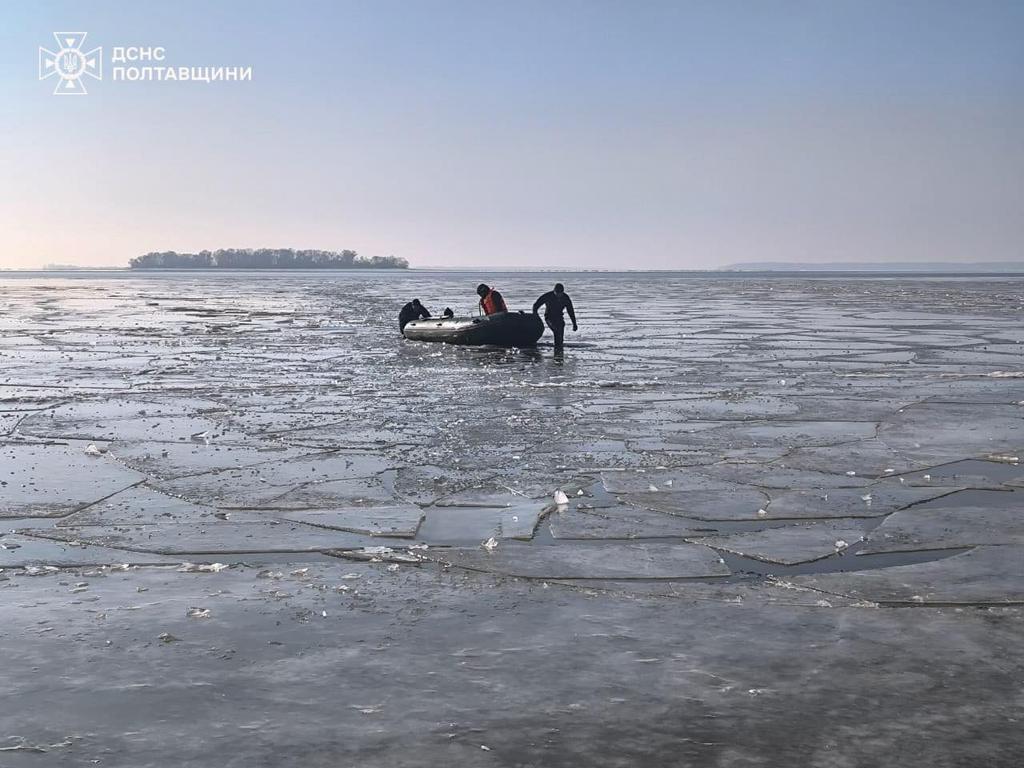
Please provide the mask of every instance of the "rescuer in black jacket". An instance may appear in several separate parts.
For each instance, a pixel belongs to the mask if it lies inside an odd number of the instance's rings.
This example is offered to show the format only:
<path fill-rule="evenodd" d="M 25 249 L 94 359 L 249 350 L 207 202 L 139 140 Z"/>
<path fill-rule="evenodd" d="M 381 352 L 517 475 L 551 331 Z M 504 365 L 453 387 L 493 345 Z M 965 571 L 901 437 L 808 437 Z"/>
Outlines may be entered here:
<path fill-rule="evenodd" d="M 431 318 L 430 312 L 420 303 L 419 299 L 414 299 L 402 307 L 398 319 L 399 321 L 400 331 L 404 331 L 405 324 L 413 320 Z"/>
<path fill-rule="evenodd" d="M 538 313 L 540 305 L 546 305 L 544 317 L 547 324 L 554 336 L 555 348 L 563 346 L 565 323 L 563 312 L 567 312 L 572 322 L 572 328 L 574 332 L 578 330 L 577 322 L 572 301 L 568 294 L 564 293 L 564 287 L 561 283 L 557 283 L 552 291 L 547 292 L 537 299 L 533 306 L 533 313 Z"/>

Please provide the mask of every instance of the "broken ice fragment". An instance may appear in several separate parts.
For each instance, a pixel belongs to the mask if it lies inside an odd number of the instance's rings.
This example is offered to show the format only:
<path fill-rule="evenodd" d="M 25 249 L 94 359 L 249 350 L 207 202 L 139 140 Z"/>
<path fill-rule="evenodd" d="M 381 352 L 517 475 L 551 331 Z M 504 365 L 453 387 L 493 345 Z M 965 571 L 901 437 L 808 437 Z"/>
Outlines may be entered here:
<path fill-rule="evenodd" d="M 559 489 L 555 491 L 554 496 L 554 502 L 558 505 L 566 505 L 569 503 L 569 499 L 565 492 Z"/>
<path fill-rule="evenodd" d="M 211 610 L 207 608 L 195 607 L 189 607 L 186 612 L 187 618 L 203 619 L 211 617 Z"/>
<path fill-rule="evenodd" d="M 196 564 L 188 562 L 184 562 L 177 570 L 180 572 L 217 573 L 228 568 L 227 564 L 220 563 L 200 564 Z"/>
<path fill-rule="evenodd" d="M 841 550 L 845 549 L 849 546 L 847 542 L 843 539 L 839 539 L 835 541 L 834 546 L 837 552 Z"/>
<path fill-rule="evenodd" d="M 101 456 L 103 452 L 93 443 L 90 443 L 86 448 L 84 452 L 86 455 L 96 457 Z"/>
<path fill-rule="evenodd" d="M 50 566 L 46 565 L 42 566 L 31 566 L 31 565 L 24 568 L 24 574 L 30 576 L 38 576 L 49 575 L 58 572 L 60 569 L 54 566 Z"/>
<path fill-rule="evenodd" d="M 1019 463 L 1020 459 L 1018 456 L 1003 454 L 992 454 L 987 457 L 987 460 L 995 462 L 1014 464 Z"/>
<path fill-rule="evenodd" d="M 169 633 L 164 632 L 159 635 L 158 639 L 165 643 L 179 642 L 181 639 Z"/>
<path fill-rule="evenodd" d="M 761 517 L 767 516 L 768 512 L 763 508 L 759 508 L 757 511 L 757 515 Z"/>
<path fill-rule="evenodd" d="M 492 551 L 497 548 L 498 544 L 497 540 L 492 536 L 485 541 L 481 545 L 481 547 L 489 551 Z M 556 496 L 557 499 L 557 493 Z"/>

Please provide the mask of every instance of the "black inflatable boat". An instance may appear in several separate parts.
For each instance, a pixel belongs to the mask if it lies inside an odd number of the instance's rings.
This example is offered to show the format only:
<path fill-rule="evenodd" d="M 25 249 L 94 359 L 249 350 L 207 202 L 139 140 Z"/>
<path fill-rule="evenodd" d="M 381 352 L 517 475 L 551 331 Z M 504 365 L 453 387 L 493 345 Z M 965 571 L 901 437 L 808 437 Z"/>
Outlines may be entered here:
<path fill-rule="evenodd" d="M 518 311 L 477 317 L 431 318 L 411 321 L 404 326 L 403 334 L 406 339 L 464 345 L 490 345 L 510 347 L 526 347 L 536 345 L 544 330 L 543 323 L 537 314 Z"/>

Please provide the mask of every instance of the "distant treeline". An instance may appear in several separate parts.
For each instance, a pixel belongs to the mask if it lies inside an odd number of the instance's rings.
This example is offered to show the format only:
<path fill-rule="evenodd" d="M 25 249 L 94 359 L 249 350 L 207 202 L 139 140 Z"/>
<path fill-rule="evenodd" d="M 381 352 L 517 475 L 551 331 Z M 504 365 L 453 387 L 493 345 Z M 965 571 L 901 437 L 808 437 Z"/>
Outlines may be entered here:
<path fill-rule="evenodd" d="M 196 269 L 219 268 L 244 269 L 408 269 L 408 263 L 405 259 L 392 256 L 363 257 L 351 250 L 335 251 L 280 249 L 219 249 L 214 251 L 203 250 L 198 253 L 152 252 L 130 259 L 130 269 Z"/>

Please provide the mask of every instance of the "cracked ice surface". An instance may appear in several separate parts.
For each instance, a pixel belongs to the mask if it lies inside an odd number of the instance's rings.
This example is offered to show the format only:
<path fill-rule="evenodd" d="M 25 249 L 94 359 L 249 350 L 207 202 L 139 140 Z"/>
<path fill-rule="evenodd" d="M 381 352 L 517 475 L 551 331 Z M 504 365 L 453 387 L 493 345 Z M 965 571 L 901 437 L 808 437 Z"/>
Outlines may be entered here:
<path fill-rule="evenodd" d="M 0 515 L 15 519 L 58 517 L 60 529 L 109 527 L 106 540 L 159 551 L 194 546 L 208 552 L 230 547 L 230 531 L 263 542 L 251 524 L 289 522 L 291 547 L 306 548 L 326 530 L 420 538 L 439 546 L 493 538 L 589 540 L 754 536 L 760 523 L 878 518 L 883 523 L 870 542 L 891 534 L 916 504 L 968 487 L 1010 488 L 1015 478 L 987 476 L 975 466 L 971 482 L 932 483 L 929 472 L 968 458 L 1015 464 L 1021 446 L 1024 390 L 1015 294 L 1002 283 L 773 280 L 768 288 L 755 280 L 670 278 L 667 285 L 621 277 L 581 277 L 576 287 L 592 323 L 566 352 L 464 349 L 403 342 L 392 327 L 395 303 L 410 290 L 431 303 L 458 304 L 465 275 L 371 275 L 246 277 L 244 284 L 211 276 L 130 276 L 84 280 L 8 280 L 0 328 L 3 494 Z M 947 537 L 957 543 L 994 543 L 1002 526 L 1014 537 L 1013 512 L 978 523 L 988 533 Z M 522 305 L 545 284 L 533 276 L 508 277 L 507 293 Z M 586 494 L 553 517 L 545 515 L 553 491 L 569 484 Z M 158 526 L 161 534 L 127 536 L 112 528 L 138 524 Z M 779 533 L 770 525 L 762 535 L 787 538 L 825 530 L 814 525 Z M 912 548 L 937 538 L 902 534 Z M 211 514 L 235 525 L 209 527 Z"/>
<path fill-rule="evenodd" d="M 9 280 L 0 328 L 0 408 L 5 469 L 1 514 L 10 518 L 59 517 L 59 529 L 82 529 L 135 548 L 229 550 L 231 530 L 258 542 L 270 539 L 246 525 L 287 521 L 293 534 L 267 552 L 310 547 L 326 530 L 420 538 L 437 546 L 503 538 L 608 541 L 651 538 L 730 537 L 761 535 L 796 539 L 825 529 L 812 526 L 774 533 L 774 521 L 882 520 L 874 541 L 895 528 L 907 508 L 966 487 L 1013 487 L 1005 476 L 936 483 L 928 478 L 951 462 L 982 458 L 1014 464 L 1021 442 L 1024 392 L 1015 293 L 991 283 L 774 280 L 770 287 L 747 279 L 670 279 L 667 293 L 651 280 L 583 276 L 575 288 L 593 322 L 566 352 L 464 349 L 403 342 L 393 330 L 394 304 L 410 290 L 431 303 L 458 303 L 464 275 L 359 276 L 246 278 L 245 285 L 211 276 L 155 276 L 76 280 Z M 992 543 L 1002 525 L 1014 536 L 1012 513 L 1010 519 L 979 523 L 988 533 L 951 537 L 954 542 Z M 546 518 L 553 490 L 571 484 L 586 495 Z M 536 277 L 521 276 L 505 288 L 521 304 L 544 285 Z M 139 524 L 160 527 L 145 536 L 112 529 Z"/>
<path fill-rule="evenodd" d="M 70 616 L 81 638 L 85 610 L 131 616 L 130 634 L 113 639 L 151 660 L 185 646 L 227 649 L 238 625 L 259 625 L 261 645 L 249 648 L 262 680 L 304 681 L 303 701 L 332 666 L 360 655 L 358 637 L 325 631 L 306 665 L 278 648 L 341 610 L 385 649 L 389 630 L 425 620 L 476 664 L 462 692 L 491 677 L 508 694 L 510 669 L 529 670 L 565 637 L 580 638 L 596 667 L 577 677 L 580 695 L 546 716 L 532 744 L 552 744 L 590 721 L 608 726 L 654 691 L 663 712 L 673 708 L 681 680 L 705 706 L 694 722 L 755 722 L 750 733 L 708 733 L 690 743 L 692 762 L 715 763 L 715 742 L 739 743 L 733 762 L 756 761 L 767 752 L 759 734 L 787 731 L 806 754 L 842 755 L 851 766 L 897 760 L 862 734 L 896 728 L 894 716 L 849 732 L 846 717 L 826 737 L 802 738 L 799 721 L 834 708 L 832 698 L 810 702 L 818 669 L 833 675 L 851 703 L 867 689 L 903 696 L 895 681 L 928 674 L 937 655 L 971 667 L 957 691 L 976 707 L 965 716 L 932 684 L 916 690 L 929 717 L 890 736 L 907 745 L 941 721 L 956 746 L 955 722 L 999 736 L 998 680 L 973 688 L 977 661 L 1021 669 L 1018 608 L 997 616 L 874 610 L 871 605 L 1011 605 L 1020 601 L 1024 435 L 1024 332 L 1020 331 L 1021 281 L 575 275 L 565 280 L 580 310 L 581 328 L 564 351 L 472 349 L 404 342 L 395 330 L 396 309 L 414 295 L 432 307 L 471 308 L 478 274 L 127 275 L 0 279 L 0 515 L 11 532 L 0 537 L 0 587 L 20 596 L 1 606 L 5 626 L 16 626 L 37 595 L 50 616 Z M 471 762 L 485 752 L 459 752 L 468 734 L 500 750 L 521 727 L 541 688 L 566 668 L 515 679 L 525 697 L 496 721 L 480 719 L 480 702 L 433 716 L 385 714 L 432 684 L 402 671 L 419 649 L 412 645 L 361 688 L 355 723 L 334 713 L 353 744 L 368 739 L 364 718 L 380 717 L 380 733 L 412 733 L 436 764 Z M 518 274 L 492 278 L 514 307 L 526 307 L 552 282 L 548 276 Z M 35 744 L 63 745 L 65 733 L 9 712 L 0 725 Z M 158 575 L 159 563 L 232 563 L 231 573 Z M 168 705 L 188 712 L 204 700 L 201 691 L 167 689 Z M 323 727 L 303 732 L 316 758 L 346 753 L 323 743 Z M 506 761 L 555 765 L 560 754 L 538 749 Z M 259 719 L 223 709 L 207 716 L 249 728 Z M 634 664 L 613 641 L 627 635 L 645 648 Z M 603 764 L 600 754 L 577 750 L 561 762 Z M 162 592 L 152 604 L 126 598 L 135 587 Z M 401 764 L 387 737 L 378 746 L 382 764 Z M 95 569 L 56 581 L 46 566 Z M 748 692 L 777 697 L 768 707 L 747 708 Z M 817 668 L 804 669 L 808 636 L 816 638 Z M 8 633 L 4 641 L 27 662 L 33 654 Z M 432 731 L 441 720 L 456 723 L 453 738 Z M 974 762 L 998 765 L 1001 753 L 981 752 Z M 99 748 L 60 762 L 86 765 Z M 184 618 L 191 608 L 212 610 L 202 622 Z M 646 743 L 649 733 L 624 733 L 626 743 Z M 844 644 L 860 649 L 852 665 Z"/>

